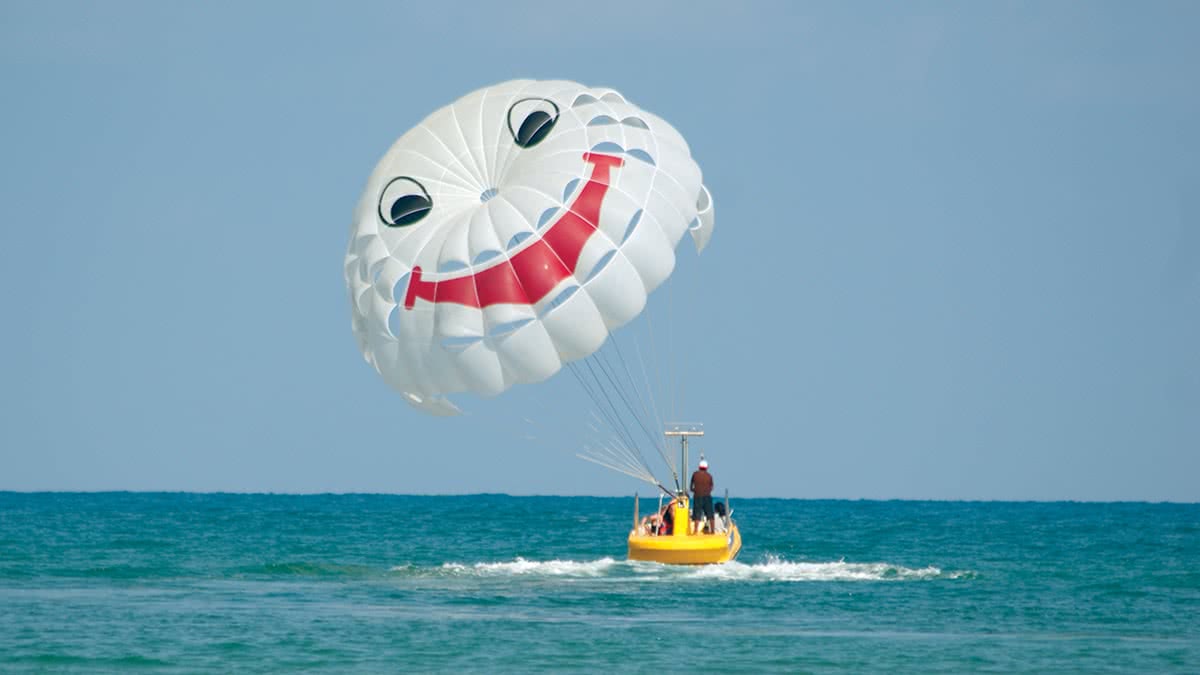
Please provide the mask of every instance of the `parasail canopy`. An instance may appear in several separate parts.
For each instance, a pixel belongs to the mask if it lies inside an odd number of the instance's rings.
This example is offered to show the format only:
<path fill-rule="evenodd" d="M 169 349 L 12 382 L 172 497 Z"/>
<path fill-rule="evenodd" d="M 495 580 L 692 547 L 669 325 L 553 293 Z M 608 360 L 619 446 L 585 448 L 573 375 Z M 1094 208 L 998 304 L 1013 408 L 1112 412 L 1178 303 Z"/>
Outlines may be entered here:
<path fill-rule="evenodd" d="M 663 120 L 635 106 L 611 89 L 589 88 L 571 81 L 510 81 L 474 92 L 435 112 L 396 141 L 373 170 L 355 211 L 343 270 L 352 305 L 352 329 L 365 359 L 411 404 L 433 414 L 457 414 L 458 408 L 445 397 L 454 392 L 497 395 L 515 384 L 544 381 L 567 363 L 593 355 L 611 332 L 640 314 L 650 293 L 667 279 L 675 266 L 675 249 L 686 232 L 702 250 L 713 228 L 713 203 L 683 136 Z"/>

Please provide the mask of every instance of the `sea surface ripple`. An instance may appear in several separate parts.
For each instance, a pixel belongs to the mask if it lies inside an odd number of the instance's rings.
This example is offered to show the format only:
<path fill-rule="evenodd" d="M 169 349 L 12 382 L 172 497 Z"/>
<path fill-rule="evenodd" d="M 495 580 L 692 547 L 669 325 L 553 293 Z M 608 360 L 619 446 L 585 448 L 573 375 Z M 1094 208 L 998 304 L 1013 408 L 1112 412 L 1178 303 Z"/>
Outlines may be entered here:
<path fill-rule="evenodd" d="M 738 561 L 718 567 L 672 567 L 626 560 L 624 539 L 632 518 L 632 499 L 576 497 L 189 494 L 185 493 L 0 493 L 0 672 L 599 672 L 1053 672 L 1200 672 L 1200 505 L 877 501 L 734 500 L 745 544 Z"/>

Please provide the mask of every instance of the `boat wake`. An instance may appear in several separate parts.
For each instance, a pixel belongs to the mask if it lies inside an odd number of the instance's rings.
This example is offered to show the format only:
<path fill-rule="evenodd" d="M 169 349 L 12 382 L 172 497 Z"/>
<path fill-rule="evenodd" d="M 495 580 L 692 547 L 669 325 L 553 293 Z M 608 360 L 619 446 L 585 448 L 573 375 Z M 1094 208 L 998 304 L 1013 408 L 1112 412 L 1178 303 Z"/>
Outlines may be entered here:
<path fill-rule="evenodd" d="M 603 576 L 618 563 L 609 557 L 591 561 L 552 560 L 546 561 L 532 561 L 519 557 L 514 560 L 506 562 L 476 563 L 469 565 L 458 563 L 444 563 L 441 570 L 456 575 L 481 576 L 493 577 L 498 576 L 545 576 L 568 577 L 596 577 Z"/>
<path fill-rule="evenodd" d="M 764 562 L 749 564 L 734 561 L 723 565 L 707 566 L 693 570 L 691 575 L 700 578 L 736 581 L 782 581 L 786 582 L 823 581 L 894 581 L 940 579 L 955 579 L 973 575 L 969 572 L 945 572 L 940 568 L 931 565 L 921 568 L 913 568 L 882 562 L 858 563 L 841 561 L 833 562 L 790 562 L 771 555 Z"/>
<path fill-rule="evenodd" d="M 720 565 L 692 566 L 675 566 L 656 563 L 618 560 L 608 557 L 587 561 L 563 560 L 558 559 L 542 561 L 530 560 L 520 557 L 510 561 L 465 563 L 447 562 L 436 568 L 417 568 L 407 565 L 392 568 L 391 572 L 425 576 L 488 578 L 622 578 L 646 581 L 663 581 L 696 579 L 739 582 L 791 582 L 908 581 L 973 578 L 975 574 L 969 571 L 946 571 L 932 565 L 921 568 L 914 568 L 883 562 L 795 562 L 768 555 L 763 561 L 754 563 L 732 562 Z"/>

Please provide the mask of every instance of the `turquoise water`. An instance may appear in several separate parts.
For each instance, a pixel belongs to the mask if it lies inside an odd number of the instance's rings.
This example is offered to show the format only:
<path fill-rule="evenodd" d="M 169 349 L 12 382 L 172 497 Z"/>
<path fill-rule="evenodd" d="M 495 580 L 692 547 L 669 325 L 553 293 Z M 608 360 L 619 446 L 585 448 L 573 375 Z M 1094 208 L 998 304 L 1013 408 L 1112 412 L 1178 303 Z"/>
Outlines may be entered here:
<path fill-rule="evenodd" d="M 476 496 L 104 494 L 0 494 L 0 672 L 268 672 L 295 671 L 642 672 L 1200 672 L 1200 505 L 1035 503 L 862 502 L 750 499 L 733 502 L 746 544 L 738 562 L 719 567 L 679 568 L 624 561 L 624 539 L 632 517 L 632 499 Z"/>

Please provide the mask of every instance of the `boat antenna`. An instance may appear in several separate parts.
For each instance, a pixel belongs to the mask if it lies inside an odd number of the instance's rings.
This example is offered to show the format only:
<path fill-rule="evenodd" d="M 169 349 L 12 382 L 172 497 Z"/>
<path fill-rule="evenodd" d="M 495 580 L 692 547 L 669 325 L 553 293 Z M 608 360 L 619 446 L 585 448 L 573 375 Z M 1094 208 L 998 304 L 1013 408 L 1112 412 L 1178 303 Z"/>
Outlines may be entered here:
<path fill-rule="evenodd" d="M 668 423 L 663 434 L 668 437 L 679 437 L 681 444 L 681 458 L 680 471 L 685 473 L 688 469 L 688 446 L 689 438 L 695 436 L 701 438 L 704 434 L 703 425 L 698 423 Z M 672 473 L 675 480 L 678 495 L 684 495 L 683 484 L 678 473 L 672 467 Z"/>

